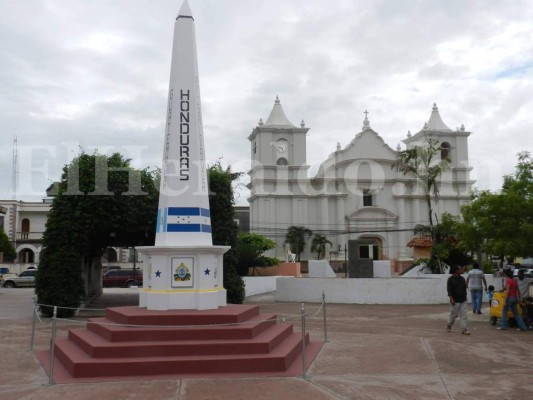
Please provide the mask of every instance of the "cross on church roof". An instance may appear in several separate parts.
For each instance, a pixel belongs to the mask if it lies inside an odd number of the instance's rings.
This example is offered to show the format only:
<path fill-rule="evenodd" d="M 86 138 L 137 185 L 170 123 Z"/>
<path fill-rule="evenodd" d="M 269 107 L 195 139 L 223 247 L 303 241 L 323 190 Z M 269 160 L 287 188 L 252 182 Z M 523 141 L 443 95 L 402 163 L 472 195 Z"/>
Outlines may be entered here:
<path fill-rule="evenodd" d="M 363 131 L 371 129 L 369 122 L 368 117 L 369 112 L 366 110 L 364 111 L 365 117 L 363 124 L 363 128 L 362 129 Z"/>

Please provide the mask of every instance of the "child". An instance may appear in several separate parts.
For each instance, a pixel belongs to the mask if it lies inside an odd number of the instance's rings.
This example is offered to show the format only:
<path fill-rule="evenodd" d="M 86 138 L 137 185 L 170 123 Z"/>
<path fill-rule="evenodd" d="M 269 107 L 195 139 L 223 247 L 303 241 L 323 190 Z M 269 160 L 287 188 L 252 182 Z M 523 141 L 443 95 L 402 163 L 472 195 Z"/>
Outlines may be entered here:
<path fill-rule="evenodd" d="M 489 303 L 489 307 L 492 307 L 492 301 L 494 294 L 495 287 L 493 285 L 489 285 L 488 287 L 487 294 L 487 298 Z"/>

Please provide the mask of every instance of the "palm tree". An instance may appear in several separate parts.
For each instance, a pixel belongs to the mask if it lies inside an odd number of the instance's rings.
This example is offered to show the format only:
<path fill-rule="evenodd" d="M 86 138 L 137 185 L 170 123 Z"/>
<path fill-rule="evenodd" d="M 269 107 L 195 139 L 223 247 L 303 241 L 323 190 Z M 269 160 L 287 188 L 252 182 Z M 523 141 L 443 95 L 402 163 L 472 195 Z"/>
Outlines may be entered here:
<path fill-rule="evenodd" d="M 331 243 L 324 235 L 319 234 L 315 234 L 312 241 L 311 246 L 311 251 L 313 252 L 317 252 L 317 259 L 322 259 L 321 255 L 324 254 L 325 257 L 326 245 L 327 244 L 332 245 L 332 241 Z"/>
<path fill-rule="evenodd" d="M 437 245 L 436 240 L 435 227 L 433 221 L 432 196 L 438 198 L 438 190 L 437 181 L 442 172 L 448 168 L 450 162 L 445 159 L 438 160 L 436 156 L 441 153 L 441 145 L 437 138 L 429 138 L 426 143 L 422 146 L 404 150 L 399 152 L 391 168 L 395 169 L 405 175 L 409 175 L 415 178 L 419 186 L 424 192 L 424 196 L 428 209 L 428 215 L 430 231 L 433 246 Z"/>
<path fill-rule="evenodd" d="M 300 262 L 300 253 L 304 250 L 306 243 L 306 238 L 310 238 L 313 234 L 313 233 L 310 229 L 303 226 L 290 226 L 287 230 L 286 238 L 284 244 L 290 244 L 292 250 L 297 256 L 297 261 Z"/>

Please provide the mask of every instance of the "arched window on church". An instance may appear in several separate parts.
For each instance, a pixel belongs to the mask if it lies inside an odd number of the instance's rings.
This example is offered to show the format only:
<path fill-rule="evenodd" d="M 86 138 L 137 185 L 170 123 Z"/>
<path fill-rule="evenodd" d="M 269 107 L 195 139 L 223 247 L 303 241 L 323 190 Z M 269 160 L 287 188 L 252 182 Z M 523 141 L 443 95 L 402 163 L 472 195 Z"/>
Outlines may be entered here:
<path fill-rule="evenodd" d="M 444 160 L 451 161 L 451 145 L 447 142 L 443 142 L 441 145 L 440 150 L 441 148 L 441 160 Z"/>
<path fill-rule="evenodd" d="M 283 166 L 287 166 L 288 164 L 288 160 L 286 158 L 282 157 L 277 159 L 277 165 Z"/>

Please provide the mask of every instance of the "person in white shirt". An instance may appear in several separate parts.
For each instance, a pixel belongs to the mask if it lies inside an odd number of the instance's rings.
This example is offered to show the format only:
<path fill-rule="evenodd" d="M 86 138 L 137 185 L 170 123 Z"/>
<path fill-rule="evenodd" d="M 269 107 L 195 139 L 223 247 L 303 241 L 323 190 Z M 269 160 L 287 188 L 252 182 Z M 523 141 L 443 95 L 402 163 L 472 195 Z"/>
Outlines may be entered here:
<path fill-rule="evenodd" d="M 473 313 L 478 314 L 482 314 L 481 310 L 482 306 L 483 288 L 487 291 L 487 284 L 484 275 L 483 271 L 481 271 L 478 263 L 474 261 L 472 269 L 468 273 L 466 284 L 468 290 L 470 290 L 471 300 Z"/>

